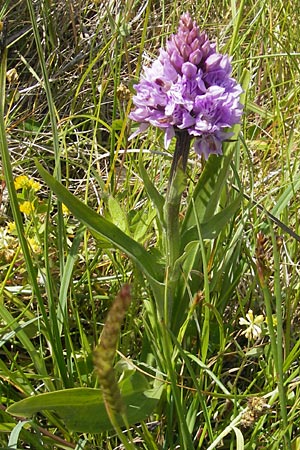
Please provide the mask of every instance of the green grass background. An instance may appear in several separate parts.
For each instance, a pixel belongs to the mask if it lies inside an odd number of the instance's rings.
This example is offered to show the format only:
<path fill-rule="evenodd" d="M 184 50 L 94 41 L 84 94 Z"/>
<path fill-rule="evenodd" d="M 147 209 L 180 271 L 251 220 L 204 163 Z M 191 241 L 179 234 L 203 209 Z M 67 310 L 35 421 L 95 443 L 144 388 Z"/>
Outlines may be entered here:
<path fill-rule="evenodd" d="M 130 360 L 131 367 L 147 375 L 149 382 L 162 379 L 165 387 L 163 396 L 151 416 L 130 431 L 135 443 L 127 448 L 164 449 L 300 449 L 299 426 L 299 220 L 298 216 L 299 186 L 299 1 L 163 1 L 117 0 L 96 2 L 84 0 L 4 1 L 0 2 L 0 20 L 8 19 L 7 70 L 3 65 L 1 95 L 3 122 L 0 145 L 3 150 L 7 143 L 9 155 L 2 152 L 2 176 L 1 237 L 15 214 L 16 228 L 7 239 L 1 238 L 0 259 L 0 448 L 65 449 L 121 449 L 116 432 L 80 433 L 71 431 L 58 415 L 48 411 L 21 422 L 5 411 L 7 407 L 30 395 L 76 387 L 97 387 L 97 380 L 93 368 L 92 351 L 98 340 L 108 310 L 122 283 L 132 284 L 132 302 L 122 329 L 116 361 Z M 202 241 L 199 291 L 190 292 L 189 328 L 182 328 L 170 343 L 170 354 L 177 355 L 172 374 L 162 372 L 160 329 L 152 329 L 147 306 L 151 290 L 139 270 L 122 251 L 116 251 L 103 239 L 96 239 L 72 214 L 68 214 L 40 178 L 34 162 L 34 157 L 71 192 L 155 255 L 162 235 L 160 219 L 146 192 L 139 162 L 139 156 L 159 194 L 165 195 L 173 150 L 164 151 L 162 133 L 152 128 L 140 139 L 127 140 L 135 126 L 128 120 L 134 84 L 138 79 L 143 64 L 154 58 L 170 33 L 175 32 L 180 15 L 187 10 L 221 51 L 231 55 L 234 75 L 240 82 L 247 72 L 248 79 L 241 135 L 220 192 L 219 210 L 235 199 L 238 191 L 243 194 L 242 204 L 218 235 Z M 188 168 L 188 184 L 183 200 L 181 213 L 183 218 L 197 182 L 207 164 L 191 152 Z M 259 340 L 246 339 L 239 321 L 250 310 L 267 318 Z M 26 190 L 16 196 L 12 179 L 24 174 L 41 182 L 42 189 L 34 195 Z M 15 206 L 26 200 L 35 201 L 35 214 L 22 217 Z M 258 232 L 265 233 L 261 253 L 257 253 Z M 259 276 L 259 257 L 266 273 L 263 283 Z M 178 305 L 178 314 L 184 313 L 187 305 Z"/>

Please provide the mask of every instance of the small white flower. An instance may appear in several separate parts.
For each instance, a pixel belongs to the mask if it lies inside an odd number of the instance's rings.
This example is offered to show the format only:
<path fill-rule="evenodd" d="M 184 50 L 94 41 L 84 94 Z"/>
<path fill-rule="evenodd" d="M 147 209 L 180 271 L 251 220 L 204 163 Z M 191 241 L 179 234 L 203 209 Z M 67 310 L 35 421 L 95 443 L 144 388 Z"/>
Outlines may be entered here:
<path fill-rule="evenodd" d="M 244 318 L 240 318 L 239 320 L 239 324 L 242 325 L 247 326 L 246 330 L 245 330 L 241 333 L 244 334 L 247 339 L 252 340 L 256 340 L 261 336 L 262 330 L 261 325 L 264 321 L 264 317 L 263 315 L 259 315 L 255 317 L 254 318 L 253 312 L 250 308 L 248 312 L 246 315 L 246 319 Z"/>
<path fill-rule="evenodd" d="M 6 228 L 1 228 L 0 231 L 0 248 L 1 250 L 9 248 L 11 244 L 11 240 L 12 240 L 11 236 L 9 236 L 8 231 Z"/>

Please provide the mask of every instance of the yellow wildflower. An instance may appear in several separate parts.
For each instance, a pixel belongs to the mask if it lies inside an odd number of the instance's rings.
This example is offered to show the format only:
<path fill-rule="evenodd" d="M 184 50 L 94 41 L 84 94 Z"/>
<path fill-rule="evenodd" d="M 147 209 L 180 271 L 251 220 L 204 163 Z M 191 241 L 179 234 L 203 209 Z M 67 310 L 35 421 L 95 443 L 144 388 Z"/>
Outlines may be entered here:
<path fill-rule="evenodd" d="M 28 176 L 24 175 L 17 176 L 14 182 L 15 188 L 16 190 L 24 188 L 29 186 L 29 180 Z"/>
<path fill-rule="evenodd" d="M 41 252 L 41 248 L 40 244 L 37 240 L 36 238 L 28 238 L 28 242 L 30 246 L 32 251 L 34 252 L 32 253 L 39 253 Z"/>
<path fill-rule="evenodd" d="M 13 222 L 9 222 L 7 225 L 7 229 L 8 233 L 12 234 L 13 233 L 14 233 L 16 229 L 16 225 L 14 221 Z"/>
<path fill-rule="evenodd" d="M 21 206 L 19 207 L 21 212 L 27 215 L 29 215 L 33 212 L 35 208 L 33 203 L 29 201 L 26 201 L 19 205 Z"/>
<path fill-rule="evenodd" d="M 16 190 L 24 188 L 28 188 L 31 189 L 36 192 L 39 190 L 40 190 L 40 183 L 36 181 L 32 178 L 30 178 L 26 175 L 21 175 L 17 177 L 16 178 L 14 182 Z"/>
<path fill-rule="evenodd" d="M 64 204 L 62 204 L 62 211 L 65 216 L 66 216 L 70 215 L 70 211 L 66 205 Z"/>
<path fill-rule="evenodd" d="M 29 180 L 29 187 L 31 187 L 35 192 L 39 191 L 41 187 L 40 183 L 31 178 Z"/>
<path fill-rule="evenodd" d="M 272 323 L 274 328 L 278 327 L 277 326 L 277 322 L 278 323 L 276 314 L 273 314 L 272 317 Z M 266 316 L 265 322 L 268 326 L 268 319 Z"/>

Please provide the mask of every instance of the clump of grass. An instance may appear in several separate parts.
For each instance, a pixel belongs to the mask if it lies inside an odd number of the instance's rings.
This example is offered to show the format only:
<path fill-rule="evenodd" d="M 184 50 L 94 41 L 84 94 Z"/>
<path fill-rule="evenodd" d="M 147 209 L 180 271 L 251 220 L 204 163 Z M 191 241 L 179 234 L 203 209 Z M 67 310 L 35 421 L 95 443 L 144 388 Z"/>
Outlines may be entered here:
<path fill-rule="evenodd" d="M 223 442 L 223 448 L 296 448 L 299 444 L 298 384 L 299 370 L 299 253 L 297 237 L 299 230 L 298 208 L 299 82 L 297 10 L 291 2 L 209 2 L 203 11 L 202 3 L 119 1 L 104 2 L 80 1 L 34 3 L 21 1 L 1 4 L 0 21 L 7 15 L 9 22 L 7 69 L 15 69 L 17 76 L 8 76 L 5 95 L 4 83 L 6 68 L 2 65 L 2 109 L 1 150 L 5 147 L 4 137 L 6 133 L 12 172 L 7 159 L 2 158 L 4 173 L 1 182 L 2 207 L 0 317 L 1 334 L 0 383 L 3 405 L 8 406 L 26 396 L 80 386 L 94 387 L 93 351 L 99 326 L 108 311 L 108 292 L 117 294 L 121 283 L 133 282 L 134 297 L 142 299 L 130 308 L 120 352 L 131 356 L 136 368 L 165 383 L 165 394 L 152 416 L 134 431 L 146 449 L 175 448 L 182 443 L 183 432 L 188 435 L 191 448 L 215 448 Z M 139 141 L 128 141 L 130 100 L 119 97 L 121 83 L 132 92 L 142 64 L 152 57 L 170 32 L 175 31 L 180 13 L 189 10 L 220 48 L 233 56 L 234 74 L 239 80 L 245 68 L 250 72 L 250 81 L 245 100 L 245 115 L 241 142 L 228 165 L 228 175 L 220 190 L 219 212 L 236 198 L 236 189 L 245 196 L 232 219 L 218 236 L 203 239 L 197 234 L 187 260 L 197 262 L 197 271 L 180 266 L 186 275 L 185 290 L 174 306 L 181 327 L 174 336 L 159 324 L 149 286 L 123 252 L 114 250 L 107 241 L 81 228 L 72 213 L 67 215 L 39 178 L 32 157 L 37 157 L 51 172 L 60 167 L 61 180 L 66 187 L 150 251 L 163 264 L 161 249 L 163 234 L 159 211 L 149 198 L 137 154 L 142 153 L 142 164 L 159 194 L 163 196 L 167 187 L 173 149 L 164 152 L 161 135 L 153 130 Z M 38 414 L 32 423 L 16 428 L 17 421 L 0 409 L 0 443 L 4 448 L 17 442 L 19 447 L 41 448 L 35 425 L 43 436 L 43 448 L 116 448 L 119 443 L 113 432 L 84 436 L 73 432 L 53 413 Z M 119 396 L 110 389 L 115 385 L 112 368 L 115 349 L 108 352 L 103 348 L 100 352 L 102 364 L 102 382 L 109 403 L 118 409 Z M 188 186 L 183 195 L 182 220 L 200 174 L 210 162 L 198 161 L 191 153 L 187 167 Z M 25 191 L 14 191 L 14 179 L 23 174 L 41 183 L 41 189 L 30 199 Z M 258 269 L 257 236 L 260 231 L 265 235 L 265 271 L 263 279 Z M 258 334 L 248 333 L 240 322 L 252 310 L 254 318 L 263 317 Z M 27 215 L 19 214 L 19 205 L 33 200 L 36 208 Z M 280 229 L 280 222 L 268 222 L 264 209 L 270 212 L 286 226 Z M 29 13 L 30 4 L 35 15 L 36 39 L 32 39 L 32 19 Z M 39 243 L 39 252 L 35 252 L 30 238 Z M 119 324 L 106 335 L 117 336 Z M 258 399 L 259 411 L 253 409 L 254 399 Z M 6 228 L 14 219 L 17 229 Z M 121 306 L 117 316 L 122 317 L 125 309 Z M 47 428 L 50 434 L 46 439 L 42 430 Z M 41 41 L 38 58 L 36 40 Z M 153 420 L 158 422 L 156 428 L 150 428 Z"/>

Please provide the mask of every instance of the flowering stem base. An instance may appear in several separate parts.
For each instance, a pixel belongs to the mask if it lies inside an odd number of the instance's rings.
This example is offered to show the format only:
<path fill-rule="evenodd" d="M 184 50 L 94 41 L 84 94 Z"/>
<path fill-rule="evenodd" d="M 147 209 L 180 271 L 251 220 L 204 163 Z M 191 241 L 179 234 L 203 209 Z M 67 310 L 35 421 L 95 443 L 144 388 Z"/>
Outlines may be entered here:
<path fill-rule="evenodd" d="M 179 165 L 182 169 L 185 174 L 186 170 L 191 141 L 191 137 L 187 131 L 178 129 L 175 133 L 176 139 L 176 145 L 171 168 L 169 182 L 169 188 L 178 166 Z"/>
<path fill-rule="evenodd" d="M 169 183 L 165 206 L 166 240 L 166 253 L 167 257 L 166 274 L 166 285 L 164 315 L 166 324 L 170 325 L 176 292 L 179 281 L 180 273 L 177 261 L 180 256 L 180 225 L 179 218 L 180 206 L 182 194 L 186 186 L 186 178 L 185 173 L 190 146 L 191 139 L 187 131 L 179 131 L 176 135 L 176 146 L 170 174 Z"/>

